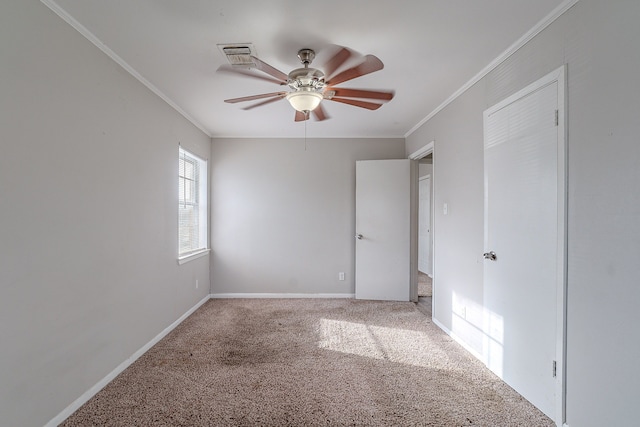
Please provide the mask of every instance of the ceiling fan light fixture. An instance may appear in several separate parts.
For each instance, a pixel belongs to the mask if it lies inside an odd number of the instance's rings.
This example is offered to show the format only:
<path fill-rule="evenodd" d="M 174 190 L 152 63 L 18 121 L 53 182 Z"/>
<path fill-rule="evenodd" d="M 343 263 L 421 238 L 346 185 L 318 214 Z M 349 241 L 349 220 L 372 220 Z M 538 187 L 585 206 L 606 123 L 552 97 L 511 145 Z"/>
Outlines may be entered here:
<path fill-rule="evenodd" d="M 289 102 L 294 109 L 301 112 L 306 112 L 311 111 L 317 108 L 324 96 L 320 93 L 311 91 L 298 91 L 296 92 L 291 92 L 286 95 L 286 97 Z"/>

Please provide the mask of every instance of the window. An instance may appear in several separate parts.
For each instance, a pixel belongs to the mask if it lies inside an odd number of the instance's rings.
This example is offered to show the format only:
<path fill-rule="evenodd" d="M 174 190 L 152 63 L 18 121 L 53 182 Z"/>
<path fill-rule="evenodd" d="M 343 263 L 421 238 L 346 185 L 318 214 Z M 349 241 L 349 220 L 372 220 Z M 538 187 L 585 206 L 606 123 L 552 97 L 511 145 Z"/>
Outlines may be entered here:
<path fill-rule="evenodd" d="M 207 252 L 207 162 L 179 147 L 179 191 L 178 216 L 179 220 L 178 231 L 178 260 L 185 260 L 189 256 Z"/>

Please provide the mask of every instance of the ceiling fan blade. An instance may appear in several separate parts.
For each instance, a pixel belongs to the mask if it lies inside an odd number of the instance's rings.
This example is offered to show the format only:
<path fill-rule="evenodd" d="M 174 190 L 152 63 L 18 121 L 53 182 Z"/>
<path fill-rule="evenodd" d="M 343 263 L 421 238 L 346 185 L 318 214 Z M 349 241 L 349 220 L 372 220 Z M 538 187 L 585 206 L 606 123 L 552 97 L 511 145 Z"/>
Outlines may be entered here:
<path fill-rule="evenodd" d="M 334 97 L 329 99 L 329 100 L 333 101 L 347 104 L 371 110 L 376 110 L 382 106 L 382 104 L 367 102 L 358 100 L 354 100 L 345 98 Z"/>
<path fill-rule="evenodd" d="M 394 98 L 394 92 L 384 91 L 376 91 L 355 89 L 339 88 L 331 88 L 331 87 L 326 90 L 335 92 L 333 96 L 352 98 L 356 98 L 375 99 L 388 101 Z"/>
<path fill-rule="evenodd" d="M 346 48 L 342 47 L 332 58 L 328 60 L 324 67 L 324 71 L 326 76 L 330 76 L 342 65 L 349 59 L 352 55 L 351 51 Z"/>
<path fill-rule="evenodd" d="M 288 75 L 273 67 L 258 58 L 254 56 L 250 57 L 255 61 L 257 68 L 265 73 L 270 75 L 278 80 L 286 85 L 288 79 Z"/>
<path fill-rule="evenodd" d="M 314 116 L 317 121 L 322 121 L 326 120 L 330 118 L 324 109 L 322 105 L 322 104 L 318 105 L 313 111 L 312 109 L 312 112 Z"/>
<path fill-rule="evenodd" d="M 287 84 L 285 82 L 269 77 L 254 73 L 250 69 L 244 68 L 237 68 L 230 65 L 221 65 L 217 70 L 217 72 L 221 72 L 234 74 L 267 81 L 280 85 Z"/>
<path fill-rule="evenodd" d="M 309 115 L 299 111 L 296 111 L 294 121 L 298 122 L 307 120 L 309 119 Z"/>
<path fill-rule="evenodd" d="M 343 82 L 383 69 L 384 65 L 381 60 L 373 55 L 366 55 L 364 61 L 352 68 L 348 69 L 329 79 L 328 84 L 331 85 L 336 85 Z"/>
<path fill-rule="evenodd" d="M 234 103 L 248 101 L 273 97 L 277 97 L 278 99 L 284 96 L 286 96 L 287 92 L 273 92 L 275 93 L 270 93 L 250 96 L 238 98 L 228 99 L 224 100 L 224 102 L 230 103 Z"/>
<path fill-rule="evenodd" d="M 282 95 L 275 97 L 270 98 L 266 100 L 243 108 L 243 110 L 248 110 L 267 104 L 278 101 L 285 97 L 287 93 L 282 93 Z"/>

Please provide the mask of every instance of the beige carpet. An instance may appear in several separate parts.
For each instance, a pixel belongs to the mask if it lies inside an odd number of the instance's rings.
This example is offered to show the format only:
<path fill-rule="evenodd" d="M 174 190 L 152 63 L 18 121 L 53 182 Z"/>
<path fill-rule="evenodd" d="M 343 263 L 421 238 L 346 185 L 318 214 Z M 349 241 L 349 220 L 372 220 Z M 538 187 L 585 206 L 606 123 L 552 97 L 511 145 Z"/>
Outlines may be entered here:
<path fill-rule="evenodd" d="M 70 417 L 63 425 L 68 426 L 553 426 L 551 421 L 496 377 L 433 324 L 410 303 L 377 302 L 348 300 L 239 300 L 210 300 Z"/>
<path fill-rule="evenodd" d="M 432 279 L 426 274 L 418 271 L 418 297 L 428 297 L 432 296 Z"/>

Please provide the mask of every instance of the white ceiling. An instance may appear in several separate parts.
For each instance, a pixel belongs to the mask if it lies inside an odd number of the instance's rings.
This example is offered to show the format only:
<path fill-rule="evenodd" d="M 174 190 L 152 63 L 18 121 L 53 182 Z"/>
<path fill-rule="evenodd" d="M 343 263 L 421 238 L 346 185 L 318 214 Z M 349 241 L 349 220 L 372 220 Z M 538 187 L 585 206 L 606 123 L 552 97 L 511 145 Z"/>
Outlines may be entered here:
<path fill-rule="evenodd" d="M 306 131 L 308 137 L 402 137 L 448 98 L 561 4 L 562 0 L 328 0 L 320 2 L 300 0 L 146 0 L 124 1 L 90 0 L 42 0 L 47 4 L 86 29 L 85 33 L 101 42 L 203 130 L 213 137 L 303 137 L 305 123 L 293 121 L 295 110 L 284 100 L 246 111 L 241 108 L 248 104 L 227 104 L 223 99 L 280 91 L 283 87 L 267 82 L 215 71 L 228 62 L 216 46 L 220 43 L 253 43 L 259 58 L 285 73 L 301 66 L 296 55 L 300 48 L 312 48 L 318 53 L 313 65 L 319 68 L 336 45 L 347 47 L 361 54 L 374 54 L 386 64 L 383 70 L 343 83 L 340 87 L 396 90 L 395 98 L 375 112 L 330 101 L 323 101 L 330 119 L 322 122 L 308 121 Z"/>

